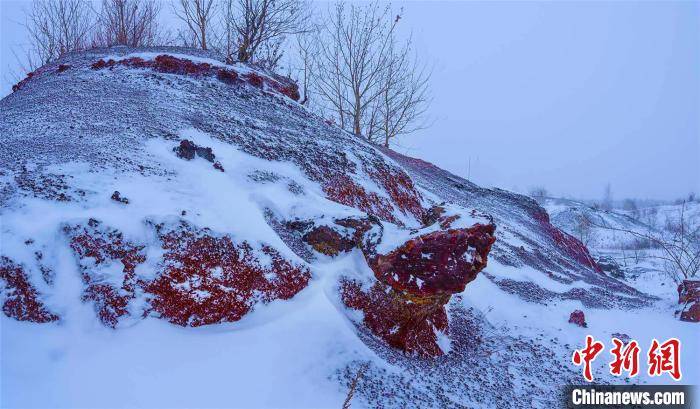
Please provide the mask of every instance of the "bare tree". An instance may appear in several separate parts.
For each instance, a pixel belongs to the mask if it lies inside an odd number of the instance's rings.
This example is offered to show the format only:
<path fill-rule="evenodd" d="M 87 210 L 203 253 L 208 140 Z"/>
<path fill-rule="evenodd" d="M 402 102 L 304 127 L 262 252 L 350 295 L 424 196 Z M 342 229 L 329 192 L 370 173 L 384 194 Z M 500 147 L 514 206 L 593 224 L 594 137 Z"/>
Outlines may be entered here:
<path fill-rule="evenodd" d="M 93 13 L 90 7 L 90 3 L 82 0 L 35 0 L 26 15 L 26 26 L 29 34 L 30 48 L 25 54 L 27 66 L 25 70 L 30 70 L 55 60 L 64 53 L 85 49 L 89 42 L 90 32 L 93 26 Z"/>
<path fill-rule="evenodd" d="M 410 133 L 423 128 L 427 125 L 424 119 L 424 115 L 430 103 L 429 89 L 428 85 L 430 74 L 424 65 L 420 65 L 419 61 L 413 54 L 410 38 L 403 46 L 398 45 L 392 31 L 388 52 L 390 57 L 380 84 L 381 91 L 378 101 L 378 118 L 383 145 L 388 148 L 390 140 L 400 135 Z"/>
<path fill-rule="evenodd" d="M 214 5 L 214 0 L 180 0 L 174 7 L 175 15 L 184 22 L 187 26 L 188 31 L 194 40 L 194 45 L 207 51 L 208 47 L 208 41 L 212 28 L 217 9 Z"/>
<path fill-rule="evenodd" d="M 700 270 L 700 223 L 693 223 L 685 210 L 685 201 L 680 206 L 678 218 L 670 222 L 666 229 L 641 232 L 628 229 L 612 227 L 606 224 L 598 225 L 591 221 L 593 225 L 599 227 L 628 234 L 640 240 L 651 244 L 661 250 L 661 254 L 652 254 L 647 257 L 662 260 L 667 274 L 677 283 L 685 279 L 695 278 Z"/>
<path fill-rule="evenodd" d="M 608 183 L 605 188 L 603 199 L 600 206 L 602 210 L 607 211 L 612 211 L 613 207 L 613 199 L 611 187 L 610 183 Z"/>
<path fill-rule="evenodd" d="M 592 222 L 586 215 L 576 217 L 576 223 L 573 228 L 573 231 L 577 237 L 585 246 L 589 246 L 589 245 L 595 237 L 595 233 Z"/>
<path fill-rule="evenodd" d="M 309 102 L 311 88 L 312 74 L 315 68 L 315 63 L 318 58 L 318 46 L 315 40 L 317 39 L 318 28 L 310 24 L 309 29 L 295 36 L 296 41 L 297 61 L 298 64 L 297 69 L 298 74 L 297 81 L 299 84 L 302 97 L 300 103 L 306 106 Z"/>
<path fill-rule="evenodd" d="M 95 44 L 101 46 L 126 45 L 135 47 L 156 45 L 162 39 L 158 19 L 160 11 L 160 4 L 155 0 L 103 0 L 98 20 L 98 28 L 95 35 Z"/>
<path fill-rule="evenodd" d="M 377 100 L 384 90 L 384 84 L 382 80 L 391 59 L 390 49 L 393 31 L 398 19 L 391 19 L 389 6 L 383 7 L 378 3 L 368 4 L 346 4 L 339 1 L 329 11 L 317 42 L 320 46 L 318 65 L 315 77 L 317 91 L 335 113 L 340 126 L 371 141 L 379 128 Z"/>
<path fill-rule="evenodd" d="M 229 60 L 235 59 L 242 62 L 255 62 L 274 67 L 279 60 L 283 51 L 282 44 L 288 35 L 299 33 L 304 30 L 304 25 L 308 10 L 308 6 L 303 0 L 224 0 L 223 19 L 224 36 L 222 48 Z"/>

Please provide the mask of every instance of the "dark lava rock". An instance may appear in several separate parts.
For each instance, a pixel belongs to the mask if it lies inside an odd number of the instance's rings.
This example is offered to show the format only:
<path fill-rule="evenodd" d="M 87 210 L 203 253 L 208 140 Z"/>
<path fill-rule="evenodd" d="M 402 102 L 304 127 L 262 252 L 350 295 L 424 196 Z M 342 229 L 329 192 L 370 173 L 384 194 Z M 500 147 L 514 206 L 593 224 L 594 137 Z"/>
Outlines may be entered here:
<path fill-rule="evenodd" d="M 125 204 L 129 204 L 129 200 L 125 197 L 122 197 L 119 191 L 114 191 L 114 192 L 111 197 L 112 200 Z"/>
<path fill-rule="evenodd" d="M 179 146 L 173 148 L 173 150 L 179 158 L 187 160 L 192 160 L 196 155 L 210 162 L 214 163 L 215 157 L 214 153 L 210 147 L 202 147 L 197 145 L 193 142 L 189 140 L 182 140 Z M 221 170 L 223 169 L 220 164 Z M 216 163 L 214 166 L 216 167 Z"/>

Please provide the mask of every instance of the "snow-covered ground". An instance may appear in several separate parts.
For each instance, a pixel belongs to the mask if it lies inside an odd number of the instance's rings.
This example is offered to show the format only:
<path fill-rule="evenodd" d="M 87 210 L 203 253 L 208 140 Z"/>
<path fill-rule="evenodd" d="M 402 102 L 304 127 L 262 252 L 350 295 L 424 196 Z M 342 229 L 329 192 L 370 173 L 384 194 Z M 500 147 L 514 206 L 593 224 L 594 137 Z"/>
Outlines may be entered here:
<path fill-rule="evenodd" d="M 596 271 L 585 248 L 550 225 L 548 215 L 530 199 L 506 191 L 483 189 L 426 163 L 365 145 L 281 96 L 243 84 L 232 86 L 210 78 L 196 78 L 123 67 L 101 71 L 89 68 L 97 59 L 189 55 L 198 63 L 210 61 L 206 53 L 183 50 L 112 50 L 67 57 L 71 69 L 57 75 L 49 68 L 0 103 L 0 132 L 8 137 L 0 149 L 2 254 L 25 266 L 46 307 L 60 316 L 59 321 L 39 324 L 0 317 L 0 403 L 4 407 L 341 407 L 359 367 L 364 367 L 351 407 L 552 407 L 565 384 L 585 382 L 570 358 L 589 333 L 607 345 L 595 363 L 595 380 L 604 383 L 629 382 L 608 374 L 610 337 L 621 332 L 640 342 L 642 371 L 646 370 L 645 353 L 652 339 L 681 339 L 683 384 L 700 384 L 698 325 L 677 320 L 673 285 L 660 286 L 663 277 L 653 272 L 622 281 Z M 337 287 L 341 276 L 373 281 L 375 277 L 359 248 L 332 258 L 318 253 L 308 258 L 274 227 L 272 220 L 315 220 L 364 215 L 372 210 L 383 210 L 383 254 L 418 234 L 442 229 L 434 225 L 424 226 L 373 172 L 389 171 L 392 180 L 408 175 L 412 182 L 399 186 L 399 197 L 419 197 L 422 209 L 444 201 L 448 212 L 462 216 L 453 227 L 465 227 L 491 216 L 498 229 L 487 267 L 447 304 L 450 334 L 437 333 L 443 356 L 428 358 L 403 354 L 366 329 L 362 312 L 344 306 Z M 157 274 L 163 254 L 152 225 L 179 219 L 254 246 L 270 245 L 286 259 L 312 272 L 307 286 L 290 298 L 256 303 L 241 320 L 197 327 L 175 325 L 145 307 L 149 295 L 137 292 L 115 329 L 102 325 L 91 302 L 81 302 L 83 262 L 73 251 L 62 227 L 92 218 L 121 231 L 125 241 L 143 244 L 146 260 L 135 269 L 135 276 L 147 281 Z M 342 204 L 326 190 L 329 174 L 340 170 L 379 207 L 367 209 L 365 201 Z M 172 152 L 182 138 L 212 149 L 224 173 L 199 156 L 187 162 Z M 117 262 L 90 266 L 104 283 L 118 284 L 125 280 L 122 266 Z M 650 378 L 644 372 L 629 383 L 674 383 L 667 375 Z M 573 310 L 584 310 L 588 328 L 581 328 L 567 321 Z M 115 190 L 130 201 L 127 206 L 109 198 Z M 40 266 L 49 266 L 54 278 L 47 281 Z M 261 264 L 271 263 L 258 251 Z"/>

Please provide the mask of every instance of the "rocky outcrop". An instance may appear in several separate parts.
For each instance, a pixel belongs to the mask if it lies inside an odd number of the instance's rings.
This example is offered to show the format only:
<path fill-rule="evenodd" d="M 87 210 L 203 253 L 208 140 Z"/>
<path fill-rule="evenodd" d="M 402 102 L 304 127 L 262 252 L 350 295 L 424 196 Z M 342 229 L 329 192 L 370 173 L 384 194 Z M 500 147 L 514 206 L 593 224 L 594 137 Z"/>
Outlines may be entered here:
<path fill-rule="evenodd" d="M 311 275 L 308 268 L 289 262 L 275 249 L 267 245 L 256 247 L 244 241 L 237 244 L 230 236 L 216 233 L 208 229 L 195 228 L 186 222 L 151 224 L 158 235 L 158 245 L 163 253 L 153 277 L 137 276 L 136 267 L 146 261 L 146 245 L 129 242 L 121 232 L 91 218 L 87 223 L 65 226 L 64 231 L 76 256 L 85 288 L 82 295 L 83 302 L 93 302 L 98 317 L 104 325 L 115 328 L 122 318 L 130 317 L 138 310 L 137 318 L 151 314 L 182 326 L 198 326 L 239 320 L 259 303 L 268 303 L 277 299 L 289 299 L 308 285 Z M 144 296 L 143 302 L 135 303 L 137 296 Z"/>
<path fill-rule="evenodd" d="M 684 280 L 678 285 L 679 303 L 681 305 L 680 318 L 682 321 L 695 322 L 700 322 L 700 280 Z"/>
<path fill-rule="evenodd" d="M 76 257 L 80 269 L 82 281 L 85 286 L 82 296 L 83 302 L 92 302 L 98 317 L 105 326 L 115 328 L 122 317 L 131 315 L 129 308 L 130 301 L 134 299 L 138 287 L 143 284 L 137 280 L 135 268 L 146 260 L 145 251 L 145 246 L 129 242 L 120 231 L 106 226 L 96 219 L 90 219 L 87 223 L 64 226 L 64 232 L 70 240 L 70 246 Z"/>
<path fill-rule="evenodd" d="M 341 280 L 340 289 L 342 300 L 346 306 L 364 312 L 363 323 L 369 330 L 392 346 L 411 354 L 426 356 L 437 356 L 443 353 L 438 344 L 438 332 L 448 334 L 448 321 L 445 306 L 453 294 L 464 291 L 466 285 L 475 279 L 478 273 L 486 266 L 488 253 L 495 240 L 493 224 L 475 224 L 468 228 L 438 230 L 414 236 L 387 254 L 380 254 L 377 249 L 383 238 L 383 226 L 377 218 L 338 218 L 331 224 L 316 224 L 312 221 L 296 221 L 289 224 L 304 233 L 302 239 L 316 251 L 331 257 L 358 247 L 375 275 L 369 289 L 359 281 L 346 278 Z M 427 213 L 435 215 L 434 220 L 427 219 L 430 224 L 448 220 L 441 215 L 445 211 L 432 209 Z"/>
<path fill-rule="evenodd" d="M 2 307 L 4 314 L 9 317 L 22 321 L 27 321 L 39 323 L 45 323 L 59 320 L 58 316 L 48 310 L 42 301 L 39 293 L 35 287 L 30 281 L 27 274 L 22 266 L 3 256 L 0 259 L 0 279 L 3 285 L 2 292 L 4 300 Z"/>
<path fill-rule="evenodd" d="M 221 68 L 205 62 L 200 63 L 170 55 L 164 54 L 156 57 L 152 60 L 147 60 L 140 57 L 133 57 L 116 60 L 112 59 L 105 60 L 101 59 L 92 64 L 91 68 L 95 70 L 112 69 L 119 66 L 141 69 L 149 69 L 159 73 L 182 75 L 196 77 L 213 77 L 230 85 L 246 82 L 257 88 L 266 88 L 298 102 L 300 96 L 297 84 L 288 79 L 276 76 L 272 77 L 261 76 L 253 71 L 242 76 L 232 68 Z M 14 86 L 18 89 L 22 87 L 23 83 Z M 25 81 L 30 80 L 30 76 Z"/>
<path fill-rule="evenodd" d="M 150 296 L 151 312 L 173 323 L 184 326 L 198 326 L 216 323 L 237 321 L 250 311 L 257 302 L 268 303 L 277 299 L 289 299 L 307 286 L 311 276 L 308 268 L 291 263 L 282 257 L 278 251 L 266 245 L 257 250 L 249 242 L 236 243 L 229 235 L 219 235 L 207 229 L 196 229 L 183 222 L 175 226 L 155 225 L 164 253 L 158 277 L 143 288 Z M 269 259 L 264 262 L 263 257 Z"/>
<path fill-rule="evenodd" d="M 330 225 L 318 224 L 313 221 L 296 221 L 288 223 L 289 228 L 303 232 L 302 241 L 308 244 L 317 252 L 330 256 L 335 256 L 341 253 L 350 251 L 354 248 L 360 248 L 367 259 L 376 256 L 376 245 L 381 242 L 383 231 L 383 226 L 377 217 L 370 216 L 366 217 L 352 217 L 336 219 Z"/>
<path fill-rule="evenodd" d="M 430 297 L 415 297 L 410 294 L 398 291 L 383 282 L 377 281 L 368 289 L 364 289 L 359 281 L 345 279 L 341 281 L 340 289 L 342 302 L 349 308 L 363 311 L 363 323 L 373 334 L 382 339 L 391 346 L 412 355 L 427 357 L 434 357 L 444 354 L 438 343 L 439 332 L 446 335 L 448 331 L 448 320 L 445 305 L 449 300 L 450 295 L 446 294 Z"/>

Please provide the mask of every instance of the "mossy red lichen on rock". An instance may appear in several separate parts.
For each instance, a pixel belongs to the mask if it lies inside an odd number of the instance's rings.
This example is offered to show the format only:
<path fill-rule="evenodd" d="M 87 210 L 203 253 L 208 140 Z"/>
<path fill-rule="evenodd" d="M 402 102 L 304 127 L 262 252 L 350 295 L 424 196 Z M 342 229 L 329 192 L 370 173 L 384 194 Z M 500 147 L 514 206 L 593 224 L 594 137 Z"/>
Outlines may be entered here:
<path fill-rule="evenodd" d="M 131 243 L 125 239 L 120 231 L 105 226 L 100 222 L 91 218 L 87 223 L 68 226 L 64 226 L 64 232 L 69 238 L 71 248 L 77 257 L 81 272 L 82 281 L 86 286 L 81 298 L 85 302 L 90 301 L 94 303 L 98 317 L 103 324 L 112 328 L 116 327 L 121 317 L 130 315 L 128 307 L 129 303 L 135 296 L 136 289 L 139 285 L 135 272 L 136 266 L 146 261 L 144 246 Z M 100 269 L 115 261 L 121 263 L 121 277 L 105 277 Z M 121 282 L 115 286 L 114 282 Z"/>
<path fill-rule="evenodd" d="M 230 236 L 217 234 L 207 229 L 197 229 L 183 222 L 176 226 L 157 225 L 156 229 L 165 252 L 158 277 L 143 288 L 150 294 L 150 303 L 153 313 L 173 323 L 184 326 L 198 326 L 239 320 L 259 302 L 268 303 L 277 299 L 289 299 L 307 286 L 311 276 L 309 268 L 291 263 L 272 247 L 263 244 L 258 250 L 247 242 L 235 243 Z"/>
<path fill-rule="evenodd" d="M 5 315 L 20 321 L 27 321 L 39 323 L 45 323 L 59 320 L 59 316 L 51 312 L 45 307 L 35 286 L 30 282 L 27 274 L 22 266 L 17 264 L 7 257 L 3 256 L 0 259 L 0 278 L 4 284 L 3 295 L 4 300 L 2 308 Z"/>

